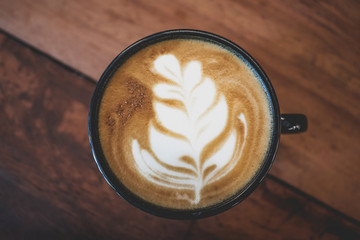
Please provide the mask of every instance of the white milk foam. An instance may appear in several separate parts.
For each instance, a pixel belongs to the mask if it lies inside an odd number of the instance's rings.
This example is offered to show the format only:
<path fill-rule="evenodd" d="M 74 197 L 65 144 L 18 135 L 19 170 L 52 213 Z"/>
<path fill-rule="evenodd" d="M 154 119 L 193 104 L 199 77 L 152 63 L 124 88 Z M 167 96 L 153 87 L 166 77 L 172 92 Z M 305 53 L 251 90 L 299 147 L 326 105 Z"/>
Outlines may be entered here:
<path fill-rule="evenodd" d="M 220 179 L 230 172 L 239 160 L 246 141 L 247 127 L 245 116 L 241 113 L 238 117 L 239 123 L 244 125 L 244 136 L 238 136 L 236 129 L 230 130 L 224 141 L 220 142 L 216 152 L 202 160 L 203 149 L 216 139 L 219 135 L 223 133 L 228 123 L 229 107 L 223 94 L 217 90 L 213 80 L 203 75 L 201 61 L 190 61 L 185 66 L 181 66 L 179 61 L 173 54 L 159 56 L 154 63 L 154 69 L 158 75 L 168 80 L 154 85 L 152 90 L 155 97 L 153 101 L 153 108 L 156 118 L 151 120 L 148 131 L 148 135 L 151 151 L 143 149 L 136 138 L 132 140 L 132 153 L 136 163 L 137 170 L 149 181 L 162 186 L 175 189 L 186 189 L 194 192 L 194 198 L 184 195 L 178 195 L 179 199 L 187 200 L 192 204 L 197 204 L 201 199 L 201 190 L 207 185 Z M 236 147 L 241 137 L 240 147 Z M 184 171 L 176 171 L 180 168 Z M 177 103 L 172 105 L 168 102 Z"/>

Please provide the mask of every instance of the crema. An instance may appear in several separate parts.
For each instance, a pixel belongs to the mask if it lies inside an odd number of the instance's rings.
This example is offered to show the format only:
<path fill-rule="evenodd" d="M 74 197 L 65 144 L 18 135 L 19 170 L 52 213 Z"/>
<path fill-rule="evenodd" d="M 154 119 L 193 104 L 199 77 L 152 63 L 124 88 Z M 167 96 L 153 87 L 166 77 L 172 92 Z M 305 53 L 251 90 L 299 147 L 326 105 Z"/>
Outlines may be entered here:
<path fill-rule="evenodd" d="M 244 59 L 225 48 L 216 44 L 200 40 L 186 39 L 175 39 L 158 42 L 141 49 L 124 62 L 111 77 L 102 97 L 99 114 L 99 130 L 101 145 L 106 159 L 112 170 L 126 188 L 147 202 L 167 208 L 180 209 L 192 209 L 203 208 L 220 203 L 240 191 L 257 174 L 263 163 L 270 144 L 272 120 L 268 97 L 260 80 Z"/>

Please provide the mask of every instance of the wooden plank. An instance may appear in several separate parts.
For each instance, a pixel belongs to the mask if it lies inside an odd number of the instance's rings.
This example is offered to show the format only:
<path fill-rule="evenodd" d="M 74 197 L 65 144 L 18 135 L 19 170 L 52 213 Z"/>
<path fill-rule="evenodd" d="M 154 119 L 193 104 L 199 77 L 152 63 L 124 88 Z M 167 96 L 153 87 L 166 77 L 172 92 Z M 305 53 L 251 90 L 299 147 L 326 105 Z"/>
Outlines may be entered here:
<path fill-rule="evenodd" d="M 0 110 L 2 114 L 0 125 L 0 190 L 0 239 L 225 239 L 360 239 L 360 224 L 355 221 L 349 221 L 334 211 L 330 211 L 271 178 L 267 178 L 247 200 L 231 210 L 217 216 L 193 221 L 182 221 L 168 220 L 149 215 L 133 207 L 115 194 L 100 174 L 91 156 L 87 139 L 87 116 L 90 98 L 95 84 L 89 80 L 63 67 L 42 54 L 35 51 L 0 33 L 0 102 Z"/>
<path fill-rule="evenodd" d="M 355 0 L 337 1 L 262 1 L 193 1 L 187 0 L 167 1 L 163 0 L 155 1 L 113 1 L 52 1 L 42 0 L 38 1 L 22 0 L 17 1 L 3 0 L 0 4 L 0 27 L 73 68 L 97 80 L 106 66 L 118 52 L 134 41 L 151 33 L 171 28 L 192 28 L 201 29 L 217 33 L 231 39 L 245 48 L 262 64 L 277 90 L 282 112 L 302 112 L 308 115 L 310 124 L 308 133 L 302 135 L 282 137 L 278 157 L 271 171 L 273 175 L 295 186 L 308 194 L 360 221 L 360 186 L 358 174 L 360 169 L 359 153 L 360 137 L 360 130 L 357 126 L 360 121 L 360 111 L 357 107 L 360 100 L 360 71 L 356 64 L 360 59 L 360 28 L 360 2 Z"/>
<path fill-rule="evenodd" d="M 157 220 L 132 207 L 114 193 L 103 178 L 92 158 L 87 137 L 87 116 L 91 94 L 95 87 L 94 83 L 68 71 L 48 59 L 9 39 L 5 39 L 2 43 L 0 51 L 1 58 L 0 63 L 0 108 L 2 113 L 0 131 L 0 151 L 1 155 L 0 168 L 0 239 L 120 239 L 144 239 L 152 236 L 156 238 L 163 235 L 182 234 L 188 229 L 189 222 L 180 222 L 174 226 L 161 219 Z M 159 228 L 166 227 L 160 232 L 149 232 L 155 227 Z"/>

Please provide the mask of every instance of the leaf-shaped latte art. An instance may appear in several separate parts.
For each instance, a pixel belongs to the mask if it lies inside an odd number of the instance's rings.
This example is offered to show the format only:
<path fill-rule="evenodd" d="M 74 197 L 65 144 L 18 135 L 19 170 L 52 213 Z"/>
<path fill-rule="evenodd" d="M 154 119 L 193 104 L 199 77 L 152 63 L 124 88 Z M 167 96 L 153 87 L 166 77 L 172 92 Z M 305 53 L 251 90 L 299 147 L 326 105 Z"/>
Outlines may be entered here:
<path fill-rule="evenodd" d="M 167 82 L 156 84 L 153 88 L 155 98 L 153 105 L 156 118 L 150 121 L 148 135 L 151 149 L 142 149 L 138 142 L 135 138 L 132 143 L 132 152 L 136 163 L 137 169 L 145 178 L 154 183 L 169 188 L 189 190 L 194 191 L 194 198 L 184 195 L 179 195 L 179 199 L 184 199 L 195 205 L 201 200 L 201 191 L 203 187 L 216 181 L 225 176 L 236 164 L 239 159 L 245 143 L 247 130 L 245 116 L 240 114 L 237 121 L 244 126 L 245 132 L 244 136 L 239 137 L 236 128 L 224 134 L 228 120 L 229 107 L 222 93 L 218 93 L 214 82 L 209 78 L 203 76 L 201 63 L 197 61 L 191 61 L 182 69 L 176 57 L 172 55 L 161 55 L 154 63 L 154 67 L 158 74 L 164 78 Z M 227 136 L 214 153 L 206 159 L 201 159 L 202 154 L 207 145 L 214 141 L 221 133 Z M 169 101 L 178 103 L 169 105 Z"/>

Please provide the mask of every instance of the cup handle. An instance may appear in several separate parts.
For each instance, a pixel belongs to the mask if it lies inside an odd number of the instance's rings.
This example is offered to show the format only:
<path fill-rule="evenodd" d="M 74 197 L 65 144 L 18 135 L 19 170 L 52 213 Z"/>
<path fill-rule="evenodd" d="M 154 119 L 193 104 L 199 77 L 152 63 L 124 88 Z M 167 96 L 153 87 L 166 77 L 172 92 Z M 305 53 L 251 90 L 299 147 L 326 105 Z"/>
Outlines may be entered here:
<path fill-rule="evenodd" d="M 308 123 L 306 116 L 302 114 L 281 114 L 281 133 L 290 134 L 298 133 L 307 131 Z"/>

